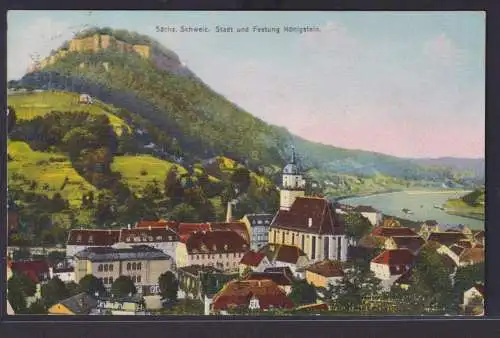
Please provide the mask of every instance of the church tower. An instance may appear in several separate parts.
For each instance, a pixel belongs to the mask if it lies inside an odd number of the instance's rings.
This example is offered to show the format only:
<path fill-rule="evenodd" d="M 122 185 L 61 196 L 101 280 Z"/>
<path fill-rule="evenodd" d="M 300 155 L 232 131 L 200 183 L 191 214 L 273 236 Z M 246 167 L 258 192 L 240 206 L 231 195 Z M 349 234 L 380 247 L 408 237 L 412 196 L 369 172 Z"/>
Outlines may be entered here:
<path fill-rule="evenodd" d="M 294 147 L 292 147 L 292 155 L 291 162 L 286 165 L 283 170 L 282 186 L 280 193 L 280 209 L 285 210 L 289 210 L 291 206 L 294 202 L 297 197 L 301 197 L 305 196 L 305 187 L 306 183 L 303 176 L 300 172 L 296 162 L 295 151 Z"/>

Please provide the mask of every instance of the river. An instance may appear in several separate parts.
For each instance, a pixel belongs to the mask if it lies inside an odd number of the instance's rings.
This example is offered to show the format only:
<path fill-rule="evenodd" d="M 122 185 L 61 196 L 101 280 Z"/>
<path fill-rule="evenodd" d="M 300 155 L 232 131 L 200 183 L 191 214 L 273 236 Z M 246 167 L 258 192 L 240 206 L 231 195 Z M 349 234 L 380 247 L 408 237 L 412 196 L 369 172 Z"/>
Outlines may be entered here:
<path fill-rule="evenodd" d="M 472 229 L 484 229 L 484 221 L 470 218 L 447 214 L 445 211 L 435 208 L 434 205 L 441 205 L 451 198 L 458 198 L 468 193 L 467 191 L 403 191 L 401 192 L 396 192 L 365 196 L 361 197 L 353 197 L 339 200 L 341 203 L 355 206 L 360 205 L 369 205 L 379 210 L 385 214 L 416 221 L 435 220 L 442 224 L 463 224 Z M 411 210 L 414 214 L 406 214 L 401 210 L 404 208 Z"/>

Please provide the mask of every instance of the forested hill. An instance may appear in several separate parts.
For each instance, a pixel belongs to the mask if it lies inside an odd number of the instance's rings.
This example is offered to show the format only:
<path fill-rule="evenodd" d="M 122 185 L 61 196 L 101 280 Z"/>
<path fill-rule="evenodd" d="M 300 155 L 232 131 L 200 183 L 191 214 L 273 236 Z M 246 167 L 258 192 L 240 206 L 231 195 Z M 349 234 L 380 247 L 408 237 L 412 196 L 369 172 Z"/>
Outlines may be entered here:
<path fill-rule="evenodd" d="M 295 144 L 304 169 L 317 168 L 324 171 L 369 176 L 379 174 L 411 180 L 421 180 L 444 181 L 450 178 L 450 171 L 422 166 L 410 160 L 369 152 L 343 149 L 308 141 L 291 134 L 286 129 L 270 125 L 250 114 L 217 93 L 193 76 L 184 76 L 168 67 L 160 67 L 156 57 L 144 57 L 132 51 L 108 48 L 90 51 L 65 51 L 64 56 L 45 66 L 42 71 L 29 74 L 13 85 L 36 88 L 54 88 L 76 92 L 85 92 L 115 106 L 137 114 L 160 130 L 157 141 L 162 143 L 162 149 L 180 148 L 185 159 L 189 161 L 202 160 L 221 155 L 234 159 L 253 169 L 281 167 L 289 157 L 290 145 Z M 155 55 L 165 55 L 164 59 L 175 60 L 176 55 L 151 38 L 139 36 L 140 39 L 127 42 L 152 46 Z M 131 33 L 106 30 L 105 34 L 124 39 L 138 36 Z M 174 68 L 179 69 L 177 60 Z"/>

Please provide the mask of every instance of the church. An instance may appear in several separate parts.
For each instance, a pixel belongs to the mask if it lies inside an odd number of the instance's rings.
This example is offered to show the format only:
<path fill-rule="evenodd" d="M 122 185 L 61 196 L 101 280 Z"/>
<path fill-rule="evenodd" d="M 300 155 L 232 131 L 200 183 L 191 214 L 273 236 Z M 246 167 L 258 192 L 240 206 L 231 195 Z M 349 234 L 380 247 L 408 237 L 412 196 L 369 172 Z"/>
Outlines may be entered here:
<path fill-rule="evenodd" d="M 340 215 L 336 213 L 334 206 L 324 198 L 306 196 L 306 182 L 296 162 L 294 148 L 292 154 L 291 162 L 284 166 L 282 186 L 280 190 L 280 208 L 271 222 L 268 239 L 269 243 L 296 246 L 304 251 L 312 263 L 324 260 L 331 260 L 346 261 L 347 257 L 348 242 L 345 233 L 344 223 Z"/>

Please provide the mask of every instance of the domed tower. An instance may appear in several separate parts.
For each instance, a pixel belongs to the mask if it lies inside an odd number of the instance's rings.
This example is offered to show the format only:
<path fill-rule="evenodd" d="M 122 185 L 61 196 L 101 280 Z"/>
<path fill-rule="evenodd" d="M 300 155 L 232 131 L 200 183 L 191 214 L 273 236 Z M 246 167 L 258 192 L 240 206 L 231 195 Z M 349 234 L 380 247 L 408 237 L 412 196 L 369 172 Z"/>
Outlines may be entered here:
<path fill-rule="evenodd" d="M 305 187 L 306 183 L 296 163 L 295 152 L 294 146 L 292 148 L 292 155 L 291 162 L 286 165 L 283 170 L 283 174 L 282 187 L 280 193 L 280 209 L 285 210 L 289 210 L 291 206 L 297 197 L 303 197 L 305 194 Z"/>

